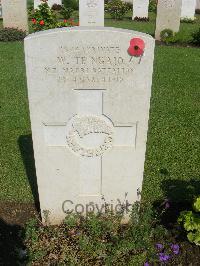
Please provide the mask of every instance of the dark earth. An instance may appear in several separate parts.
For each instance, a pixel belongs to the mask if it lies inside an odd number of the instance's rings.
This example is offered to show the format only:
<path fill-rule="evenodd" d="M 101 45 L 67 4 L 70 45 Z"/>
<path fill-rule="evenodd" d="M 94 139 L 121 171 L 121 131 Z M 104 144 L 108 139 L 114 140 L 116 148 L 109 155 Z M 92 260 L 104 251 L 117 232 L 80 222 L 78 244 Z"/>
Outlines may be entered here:
<path fill-rule="evenodd" d="M 37 210 L 34 204 L 26 204 L 11 202 L 13 203 L 0 202 L 0 265 L 6 265 L 4 266 L 11 265 L 13 266 L 18 265 L 27 265 L 23 263 L 19 264 L 18 259 L 20 256 L 24 259 L 25 248 L 23 242 L 23 230 L 26 223 L 32 218 L 39 217 Z"/>

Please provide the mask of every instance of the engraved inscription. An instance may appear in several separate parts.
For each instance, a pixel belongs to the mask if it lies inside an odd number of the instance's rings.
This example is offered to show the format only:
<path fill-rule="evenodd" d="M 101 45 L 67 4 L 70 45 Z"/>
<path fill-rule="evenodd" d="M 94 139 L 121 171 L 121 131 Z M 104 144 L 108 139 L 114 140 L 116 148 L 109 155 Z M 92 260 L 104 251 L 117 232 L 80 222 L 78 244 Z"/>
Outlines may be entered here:
<path fill-rule="evenodd" d="M 60 82 L 64 83 L 83 84 L 83 85 L 90 84 L 100 84 L 104 85 L 106 83 L 120 83 L 127 80 L 127 76 L 132 78 L 137 63 L 139 63 L 139 58 L 133 58 L 130 56 L 124 56 L 119 46 L 100 46 L 60 46 L 58 50 L 58 54 L 56 60 L 56 65 L 44 67 L 45 74 L 48 76 L 54 75 L 56 79 Z"/>
<path fill-rule="evenodd" d="M 76 115 L 72 120 L 70 125 L 71 129 L 69 131 L 67 135 L 67 141 L 68 145 L 75 153 L 80 155 L 83 156 L 90 157 L 101 156 L 106 150 L 110 149 L 113 145 L 113 128 L 111 124 L 104 118 L 100 116 L 88 115 L 82 116 Z M 82 139 L 86 136 L 92 134 L 103 134 L 104 138 L 103 143 L 96 147 L 87 147 L 87 145 L 82 145 L 78 139 Z"/>
<path fill-rule="evenodd" d="M 169 8 L 174 8 L 175 4 L 175 0 L 163 0 L 163 3 L 165 7 L 171 9 Z"/>

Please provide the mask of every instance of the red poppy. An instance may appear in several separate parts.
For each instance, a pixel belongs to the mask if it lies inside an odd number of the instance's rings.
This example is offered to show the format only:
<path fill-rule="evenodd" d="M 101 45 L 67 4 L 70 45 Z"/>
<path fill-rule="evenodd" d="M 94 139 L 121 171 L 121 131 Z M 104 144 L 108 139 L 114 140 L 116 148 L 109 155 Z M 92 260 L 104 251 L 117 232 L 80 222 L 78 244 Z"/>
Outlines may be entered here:
<path fill-rule="evenodd" d="M 44 20 L 41 20 L 39 24 L 42 25 L 44 25 L 44 23 L 45 25 Z"/>
<path fill-rule="evenodd" d="M 145 44 L 143 40 L 139 38 L 135 38 L 131 39 L 129 48 L 128 49 L 128 53 L 132 56 L 138 57 L 143 55 L 145 46 Z"/>
<path fill-rule="evenodd" d="M 37 22 L 35 18 L 33 18 L 32 21 L 33 24 L 37 24 L 35 23 Z"/>

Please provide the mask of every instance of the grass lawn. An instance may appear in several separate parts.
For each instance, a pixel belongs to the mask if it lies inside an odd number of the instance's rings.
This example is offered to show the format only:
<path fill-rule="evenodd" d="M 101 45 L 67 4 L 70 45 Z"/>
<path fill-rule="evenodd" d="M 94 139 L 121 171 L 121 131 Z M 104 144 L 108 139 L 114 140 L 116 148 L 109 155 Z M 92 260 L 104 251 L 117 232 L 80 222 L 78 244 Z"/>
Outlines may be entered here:
<path fill-rule="evenodd" d="M 199 87 L 200 81 L 199 69 L 200 61 L 200 49 L 196 48 L 185 48 L 165 46 L 157 46 L 155 53 L 155 62 L 153 82 L 148 142 L 147 149 L 147 157 L 145 165 L 145 173 L 143 193 L 144 198 L 152 201 L 157 200 L 162 198 L 171 191 L 175 191 L 174 199 L 178 201 L 185 196 L 182 189 L 185 193 L 191 179 L 195 180 L 198 190 L 200 179 L 200 155 L 199 151 L 200 143 L 200 117 L 199 113 L 200 91 Z M 29 182 L 34 176 L 34 170 L 30 134 L 31 134 L 29 118 L 25 71 L 23 49 L 23 43 L 0 43 L 0 88 L 0 123 L 1 127 L 0 142 L 0 162 L 1 166 L 0 171 L 0 201 L 32 202 L 33 198 L 31 189 Z M 169 188 L 170 184 L 174 187 L 170 190 Z M 27 166 L 28 172 L 26 172 L 25 164 Z"/>

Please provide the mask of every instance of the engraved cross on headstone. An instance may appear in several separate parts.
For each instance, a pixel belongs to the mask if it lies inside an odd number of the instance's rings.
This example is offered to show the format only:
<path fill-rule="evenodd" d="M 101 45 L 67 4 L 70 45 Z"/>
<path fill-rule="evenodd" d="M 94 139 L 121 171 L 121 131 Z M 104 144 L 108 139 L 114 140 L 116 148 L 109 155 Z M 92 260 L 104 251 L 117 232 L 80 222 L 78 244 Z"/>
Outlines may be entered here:
<path fill-rule="evenodd" d="M 44 132 L 46 144 L 50 146 L 67 146 L 74 155 L 79 157 L 80 162 L 79 177 L 80 177 L 79 192 L 79 196 L 98 196 L 103 194 L 102 187 L 103 170 L 102 159 L 103 154 L 109 151 L 112 147 L 121 146 L 132 146 L 134 149 L 136 145 L 136 138 L 137 124 L 124 126 L 116 125 L 118 126 L 113 125 L 111 119 L 104 115 L 103 104 L 103 96 L 105 92 L 101 90 L 76 90 L 77 96 L 77 113 L 68 121 L 57 123 L 44 123 Z"/>

